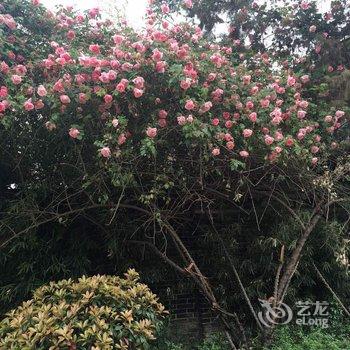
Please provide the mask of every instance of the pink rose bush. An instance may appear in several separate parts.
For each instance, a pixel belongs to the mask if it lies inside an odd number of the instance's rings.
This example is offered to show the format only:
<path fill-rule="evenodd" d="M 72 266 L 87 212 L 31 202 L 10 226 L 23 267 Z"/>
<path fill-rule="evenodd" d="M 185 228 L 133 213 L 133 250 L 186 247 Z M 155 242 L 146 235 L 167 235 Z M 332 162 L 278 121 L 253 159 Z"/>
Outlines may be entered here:
<path fill-rule="evenodd" d="M 318 75 L 300 68 L 295 61 L 305 62 L 300 58 L 276 62 L 276 56 L 262 50 L 256 53 L 246 47 L 246 40 L 234 37 L 235 29 L 231 27 L 232 37 L 221 43 L 207 39 L 200 28 L 191 22 L 181 23 L 172 20 L 173 3 L 162 2 L 157 10 L 147 9 L 145 28 L 138 30 L 128 27 L 126 22 L 114 23 L 103 18 L 97 8 L 81 13 L 69 7 L 54 13 L 28 0 L 5 0 L 5 5 L 0 4 L 0 30 L 1 34 L 0 59 L 0 125 L 2 152 L 1 166 L 5 165 L 14 173 L 16 188 L 6 201 L 8 212 L 3 227 L 10 240 L 19 233 L 28 232 L 28 226 L 48 230 L 66 228 L 71 230 L 90 218 L 97 234 L 101 228 L 124 244 L 131 237 L 153 243 L 163 252 L 165 242 L 169 243 L 169 249 L 176 249 L 178 241 L 170 238 L 174 231 L 190 232 L 193 220 L 211 213 L 229 213 L 230 223 L 252 223 L 256 218 L 259 230 L 250 228 L 248 236 L 244 233 L 244 247 L 258 247 L 250 237 L 269 237 L 271 224 L 277 227 L 292 212 L 282 208 L 284 201 L 307 229 L 314 217 L 322 219 L 333 211 L 332 201 L 346 193 L 343 177 L 349 166 L 345 157 L 349 110 L 339 104 L 335 107 L 329 87 L 315 85 Z M 305 25 L 305 32 L 315 38 L 309 50 L 314 58 L 317 39 L 323 41 L 322 26 L 317 23 L 314 33 Z M 278 245 L 286 245 L 285 259 L 290 261 L 295 245 L 284 241 L 285 237 L 277 236 Z M 182 10 L 196 11 L 198 3 L 194 1 L 181 1 Z M 295 10 L 300 12 L 311 11 L 308 2 L 299 3 Z M 28 18 L 18 15 L 12 4 L 25 7 Z M 183 253 L 179 244 L 179 266 L 188 266 L 188 262 L 180 260 Z M 278 262 L 278 252 L 272 247 L 273 265 Z M 232 207 L 242 213 L 231 220 Z M 334 66 L 331 74 L 342 71 L 343 67 Z M 190 276 L 196 280 L 198 273 L 195 266 Z M 321 45 L 320 58 L 327 47 Z M 215 214 L 213 225 L 220 216 Z M 283 267 L 282 274 L 289 270 Z"/>
<path fill-rule="evenodd" d="M 24 117 L 28 113 L 40 113 L 43 125 L 54 124 L 56 133 L 60 129 L 67 130 L 71 138 L 83 137 L 81 131 L 92 126 L 84 122 L 83 115 L 90 115 L 89 123 L 94 123 L 92 136 L 98 152 L 109 161 L 121 161 L 139 149 L 145 151 L 145 143 L 157 152 L 168 139 L 175 140 L 178 147 L 192 143 L 191 147 L 204 149 L 208 156 L 220 157 L 225 160 L 254 157 L 264 158 L 267 163 L 280 161 L 295 156 L 310 164 L 315 164 L 314 154 L 327 156 L 333 136 L 347 117 L 343 111 L 317 112 L 317 103 L 303 98 L 303 86 L 309 82 L 309 75 L 293 74 L 289 68 L 281 68 L 277 74 L 272 74 L 272 65 L 265 55 L 255 55 L 256 68 L 250 69 L 244 60 L 238 61 L 232 58 L 232 49 L 216 43 L 206 42 L 199 27 L 188 24 L 167 24 L 168 6 L 165 2 L 161 7 L 163 17 L 159 18 L 149 9 L 147 13 L 147 28 L 136 32 L 122 25 L 116 30 L 109 21 L 100 20 L 98 10 L 94 9 L 84 14 L 78 14 L 70 9 L 50 15 L 57 29 L 56 35 L 49 44 L 47 53 L 30 61 L 24 57 L 19 65 L 18 58 L 6 58 L 2 52 L 1 71 L 0 118 L 6 124 L 14 122 L 16 114 Z M 0 25 L 5 26 L 9 37 L 16 36 L 16 23 L 11 15 L 4 13 L 0 19 Z M 80 29 L 83 21 L 88 23 L 91 36 Z M 192 1 L 185 1 L 184 6 L 191 8 Z M 326 135 L 319 139 L 314 136 L 318 134 Z M 92 18 L 97 19 L 96 23 L 87 21 Z M 300 7 L 307 8 L 303 2 Z M 145 137 L 151 140 L 143 141 Z"/>

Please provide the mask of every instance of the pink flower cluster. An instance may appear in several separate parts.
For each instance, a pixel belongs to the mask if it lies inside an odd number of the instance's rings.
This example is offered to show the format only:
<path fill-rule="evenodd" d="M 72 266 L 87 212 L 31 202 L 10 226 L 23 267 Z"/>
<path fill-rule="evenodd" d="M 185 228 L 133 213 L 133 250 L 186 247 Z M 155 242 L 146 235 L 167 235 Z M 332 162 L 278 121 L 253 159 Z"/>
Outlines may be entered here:
<path fill-rule="evenodd" d="M 56 15 L 57 25 L 61 30 L 50 44 L 52 49 L 50 54 L 26 65 L 13 60 L 11 65 L 0 61 L 0 73 L 4 84 L 0 89 L 0 116 L 7 114 L 21 102 L 22 112 L 35 113 L 39 110 L 46 119 L 45 126 L 51 131 L 64 126 L 72 139 L 81 139 L 84 134 L 83 115 L 91 115 L 101 140 L 99 152 L 104 159 L 113 159 L 115 154 L 122 154 L 123 147 L 134 144 L 128 140 L 153 139 L 155 143 L 167 137 L 176 137 L 177 144 L 201 137 L 205 140 L 209 153 L 216 157 L 228 157 L 249 158 L 262 151 L 268 161 L 274 161 L 292 154 L 301 147 L 312 164 L 317 164 L 316 155 L 327 149 L 326 140 L 320 134 L 332 135 L 341 125 L 346 113 L 339 111 L 316 120 L 308 101 L 302 97 L 303 86 L 311 80 L 308 75 L 299 76 L 288 69 L 282 70 L 279 75 L 273 75 L 268 54 L 253 57 L 259 68 L 250 71 L 244 64 L 234 66 L 231 61 L 232 48 L 208 42 L 203 38 L 200 28 L 187 25 L 172 25 L 165 20 L 171 9 L 165 2 L 161 7 L 164 17 L 159 26 L 155 25 L 156 16 L 149 8 L 147 18 L 148 28 L 136 33 L 122 27 L 118 30 L 109 26 L 107 22 L 99 21 L 99 9 L 91 9 L 86 16 L 67 12 Z M 90 25 L 91 36 L 87 35 L 86 40 L 78 41 L 78 28 L 84 21 Z M 60 115 L 68 114 L 72 119 L 72 126 L 49 120 L 53 113 Z M 13 30 L 17 27 L 11 16 L 1 14 L 0 21 Z M 194 5 L 191 0 L 185 0 L 183 4 L 187 9 Z M 299 6 L 306 11 L 309 6 L 304 0 Z M 313 26 L 309 30 L 314 33 L 318 28 Z M 40 79 L 33 75 L 40 71 Z M 25 102 L 20 96 L 25 93 Z M 80 128 L 73 123 L 82 123 Z"/>

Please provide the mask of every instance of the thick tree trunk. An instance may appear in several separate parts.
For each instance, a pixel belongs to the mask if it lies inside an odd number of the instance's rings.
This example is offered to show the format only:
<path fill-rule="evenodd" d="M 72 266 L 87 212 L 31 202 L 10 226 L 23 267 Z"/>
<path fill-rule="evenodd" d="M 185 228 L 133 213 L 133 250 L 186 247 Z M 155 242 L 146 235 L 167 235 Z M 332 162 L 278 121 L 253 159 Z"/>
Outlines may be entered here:
<path fill-rule="evenodd" d="M 283 302 L 284 297 L 286 293 L 288 286 L 294 274 L 296 267 L 299 262 L 301 255 L 303 249 L 307 240 L 315 227 L 319 221 L 322 216 L 317 212 L 312 218 L 308 225 L 306 226 L 304 231 L 303 231 L 301 236 L 298 240 L 295 248 L 293 251 L 291 256 L 281 276 L 278 287 L 277 294 L 277 303 Z"/>

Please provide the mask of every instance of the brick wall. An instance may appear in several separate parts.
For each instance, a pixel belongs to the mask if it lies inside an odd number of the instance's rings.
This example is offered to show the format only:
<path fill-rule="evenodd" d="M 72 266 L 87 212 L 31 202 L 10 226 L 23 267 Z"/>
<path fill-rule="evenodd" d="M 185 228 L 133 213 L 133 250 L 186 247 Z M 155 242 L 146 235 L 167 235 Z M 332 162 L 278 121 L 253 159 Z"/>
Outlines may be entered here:
<path fill-rule="evenodd" d="M 203 296 L 196 289 L 191 292 L 177 292 L 168 298 L 168 304 L 167 306 L 170 311 L 172 329 L 187 340 L 191 339 L 195 340 L 202 339 L 220 328 L 217 319 L 210 309 L 209 305 Z"/>

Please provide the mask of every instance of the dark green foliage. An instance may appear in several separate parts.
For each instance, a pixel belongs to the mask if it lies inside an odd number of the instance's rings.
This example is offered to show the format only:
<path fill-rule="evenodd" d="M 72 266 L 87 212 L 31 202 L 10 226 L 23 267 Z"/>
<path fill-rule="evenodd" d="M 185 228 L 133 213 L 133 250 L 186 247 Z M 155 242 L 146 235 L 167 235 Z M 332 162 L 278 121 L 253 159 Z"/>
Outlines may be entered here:
<path fill-rule="evenodd" d="M 312 328 L 306 327 L 298 327 L 292 324 L 283 327 L 277 330 L 275 336 L 271 345 L 266 347 L 258 341 L 254 340 L 250 347 L 251 350 L 348 350 L 350 347 L 350 324 L 348 320 L 336 306 L 331 308 L 331 315 L 329 319 L 329 328 L 324 329 L 316 327 Z M 210 335 L 203 341 L 196 344 L 190 343 L 182 339 L 176 339 L 172 334 L 172 328 L 169 327 L 166 335 L 161 336 L 154 348 L 156 350 L 226 350 L 230 349 L 224 336 L 219 333 Z"/>
<path fill-rule="evenodd" d="M 99 260 L 104 259 L 103 255 L 103 248 L 98 241 L 97 233 L 91 232 L 91 227 L 63 229 L 58 226 L 50 226 L 48 232 L 42 229 L 35 233 L 28 234 L 13 241 L 12 244 L 0 252 L 0 262 L 1 266 L 0 275 L 1 284 L 0 291 L 0 305 L 2 311 L 8 310 L 23 300 L 27 299 L 32 291 L 43 284 L 53 280 L 56 281 L 65 278 L 76 278 L 84 274 L 91 274 L 100 272 L 102 269 Z"/>

